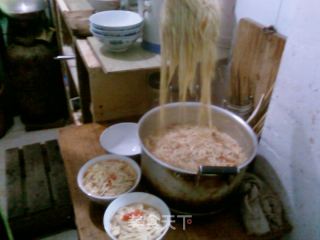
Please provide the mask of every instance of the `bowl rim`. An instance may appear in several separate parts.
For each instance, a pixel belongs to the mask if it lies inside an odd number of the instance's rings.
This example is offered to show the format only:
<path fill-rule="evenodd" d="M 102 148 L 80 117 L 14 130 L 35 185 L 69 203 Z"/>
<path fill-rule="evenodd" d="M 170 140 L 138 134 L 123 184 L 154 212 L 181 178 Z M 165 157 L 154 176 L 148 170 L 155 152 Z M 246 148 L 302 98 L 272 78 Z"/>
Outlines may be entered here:
<path fill-rule="evenodd" d="M 109 28 L 90 22 L 90 26 L 98 30 L 103 31 L 115 33 L 119 33 L 129 31 L 138 30 L 136 29 L 142 30 L 144 26 L 144 22 L 141 23 L 137 25 L 124 28 Z"/>
<path fill-rule="evenodd" d="M 135 156 L 141 154 L 141 145 L 139 140 L 138 129 L 138 124 L 133 122 L 120 122 L 122 123 L 117 123 L 110 126 L 105 129 L 100 135 L 99 140 L 100 144 L 104 150 L 105 149 L 108 152 L 112 154 L 126 156 L 130 157 L 131 156 Z M 137 146 L 139 147 L 139 151 L 136 152 L 138 153 L 130 154 L 125 154 L 117 152 L 111 151 L 102 143 L 104 142 L 103 139 L 105 135 L 106 135 L 108 131 L 112 130 L 121 126 L 122 125 L 131 125 L 131 126 L 136 128 L 137 130 Z"/>
<path fill-rule="evenodd" d="M 162 105 L 156 106 L 158 107 L 153 108 L 144 114 L 140 119 L 138 123 L 138 131 L 139 139 L 142 151 L 142 153 L 145 152 L 148 156 L 152 156 L 152 160 L 164 167 L 179 173 L 195 175 L 199 173 L 192 171 L 176 167 L 165 162 L 161 160 L 149 151 L 143 142 L 141 138 L 141 126 L 145 120 L 149 116 L 156 112 L 160 111 L 161 107 L 168 108 L 174 108 L 178 106 L 199 107 L 203 105 L 202 103 L 198 102 L 173 102 L 175 103 L 170 103 Z M 258 143 L 257 136 L 249 125 L 241 118 L 235 114 L 228 110 L 214 105 L 206 105 L 211 109 L 215 111 L 228 116 L 236 122 L 240 123 L 247 132 L 252 140 L 253 144 L 253 149 L 252 153 L 248 156 L 246 160 L 237 166 L 238 170 L 243 169 L 249 165 L 257 154 Z"/>
<path fill-rule="evenodd" d="M 111 222 L 107 220 L 109 214 L 109 212 L 113 210 L 113 206 L 117 204 L 117 202 L 127 200 L 127 201 L 133 198 L 139 198 L 143 200 L 144 198 L 148 199 L 152 198 L 154 200 L 158 202 L 157 206 L 146 203 L 155 208 L 160 212 L 161 216 L 165 218 L 165 222 L 163 231 L 160 236 L 154 240 L 158 240 L 162 239 L 169 229 L 171 224 L 171 213 L 170 209 L 166 203 L 159 197 L 155 195 L 149 193 L 143 192 L 131 192 L 129 193 L 125 193 L 119 196 L 119 197 L 109 204 L 104 213 L 103 220 L 103 225 L 104 229 L 109 236 L 112 240 L 116 240 L 116 238 L 112 235 L 109 227 Z M 111 220 L 115 213 L 122 207 L 139 202 L 131 202 L 130 200 L 130 202 L 119 207 L 115 210 L 112 212 L 114 212 L 111 217 L 110 215 L 110 220 Z M 162 205 L 164 212 L 159 210 L 159 205 Z M 141 202 L 143 203 L 140 199 Z"/>
<path fill-rule="evenodd" d="M 143 24 L 144 20 L 139 14 L 131 11 L 123 10 L 105 10 L 107 11 L 103 11 L 92 14 L 89 18 L 89 22 L 96 25 L 101 27 L 101 28 L 113 30 L 115 29 L 122 30 L 120 29 L 132 28 L 141 24 Z M 128 14 L 137 18 L 136 22 L 135 22 L 131 24 L 119 26 L 109 26 L 104 23 L 104 25 L 98 24 L 97 23 L 95 20 L 95 18 L 97 18 L 103 15 L 106 16 L 109 14 L 111 14 L 128 15 Z"/>
<path fill-rule="evenodd" d="M 131 192 L 137 187 L 140 182 L 142 173 L 141 174 L 141 169 L 137 162 L 131 158 L 129 157 L 124 156 L 115 154 L 102 154 L 104 155 L 100 155 L 88 160 L 85 164 L 82 165 L 78 172 L 77 177 L 77 184 L 81 191 L 86 195 L 91 198 L 95 199 L 99 201 L 103 201 L 113 200 L 117 198 L 119 196 L 123 194 Z M 84 187 L 82 181 L 84 173 L 85 173 L 89 166 L 101 161 L 109 161 L 112 160 L 118 160 L 123 161 L 129 164 L 133 168 L 137 175 L 135 182 L 132 187 L 125 192 L 116 195 L 110 196 L 98 196 L 91 193 L 87 190 Z"/>
<path fill-rule="evenodd" d="M 90 31 L 94 37 L 100 38 L 103 39 L 110 41 L 134 41 L 141 37 L 142 33 L 140 32 L 127 36 L 119 36 L 105 35 L 98 33 L 90 29 Z"/>
<path fill-rule="evenodd" d="M 142 29 L 141 28 L 137 28 L 129 31 L 106 31 L 98 29 L 91 25 L 89 30 L 90 30 L 91 34 L 93 32 L 104 36 L 111 37 L 121 37 L 132 36 L 137 34 L 141 34 L 142 33 Z"/>

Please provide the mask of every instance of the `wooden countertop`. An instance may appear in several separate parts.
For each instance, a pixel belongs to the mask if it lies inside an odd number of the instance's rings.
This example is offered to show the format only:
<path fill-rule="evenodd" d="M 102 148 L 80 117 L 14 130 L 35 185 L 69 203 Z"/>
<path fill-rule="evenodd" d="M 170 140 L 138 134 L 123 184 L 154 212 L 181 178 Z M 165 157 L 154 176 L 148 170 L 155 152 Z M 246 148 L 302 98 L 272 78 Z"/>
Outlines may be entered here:
<path fill-rule="evenodd" d="M 92 14 L 96 12 L 94 6 L 99 8 L 98 11 L 101 11 L 102 9 L 107 10 L 118 9 L 120 6 L 120 0 L 104 0 L 99 4 L 98 0 L 96 4 L 91 4 L 89 0 L 54 0 L 56 4 L 58 9 L 62 14 L 65 19 L 65 22 L 70 31 L 77 37 L 83 38 L 91 35 L 89 28 L 89 23 L 88 19 Z"/>
<path fill-rule="evenodd" d="M 90 239 L 100 240 L 109 239 L 104 231 L 102 223 L 104 208 L 96 205 L 89 200 L 80 190 L 77 186 L 76 176 L 81 166 L 88 160 L 94 157 L 105 153 L 99 143 L 99 137 L 105 126 L 93 123 L 80 126 L 70 126 L 60 130 L 59 139 L 59 143 L 66 171 L 72 201 L 74 210 L 76 224 L 80 240 L 92 240 Z M 276 235 L 262 237 L 248 236 L 241 222 L 241 217 L 237 207 L 235 205 L 234 208 L 226 210 L 218 214 L 203 219 L 197 218 L 192 218 L 192 224 L 186 224 L 186 229 L 183 231 L 182 222 L 173 222 L 172 226 L 176 228 L 175 230 L 171 229 L 164 239 L 173 240 L 212 240 L 216 239 L 221 240 L 242 240 L 246 239 L 250 240 L 267 239 L 278 239 Z"/>
<path fill-rule="evenodd" d="M 108 52 L 103 46 L 103 43 L 99 41 L 96 37 L 88 37 L 87 40 L 92 50 L 97 58 L 101 64 L 102 68 L 105 73 L 111 73 L 120 72 L 133 71 L 153 69 L 159 69 L 161 61 L 159 54 L 152 53 L 145 50 L 141 47 L 141 42 L 135 42 L 127 51 L 119 53 Z"/>

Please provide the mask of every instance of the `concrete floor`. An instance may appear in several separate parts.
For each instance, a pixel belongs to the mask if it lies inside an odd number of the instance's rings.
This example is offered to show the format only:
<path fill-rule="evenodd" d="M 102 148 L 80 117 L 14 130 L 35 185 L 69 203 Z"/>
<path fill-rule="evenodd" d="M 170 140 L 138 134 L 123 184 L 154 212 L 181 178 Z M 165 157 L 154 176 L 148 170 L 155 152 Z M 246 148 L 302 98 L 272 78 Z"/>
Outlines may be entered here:
<path fill-rule="evenodd" d="M 5 182 L 5 151 L 11 148 L 20 147 L 24 145 L 47 141 L 50 140 L 57 139 L 58 135 L 58 129 L 53 129 L 37 131 L 27 132 L 24 130 L 24 126 L 21 122 L 19 118 L 14 118 L 14 125 L 2 139 L 0 139 L 0 206 L 5 215 L 7 215 L 7 202 Z M 65 231 L 54 235 L 43 238 L 43 240 L 74 240 L 78 239 L 76 230 L 72 229 L 72 230 Z"/>

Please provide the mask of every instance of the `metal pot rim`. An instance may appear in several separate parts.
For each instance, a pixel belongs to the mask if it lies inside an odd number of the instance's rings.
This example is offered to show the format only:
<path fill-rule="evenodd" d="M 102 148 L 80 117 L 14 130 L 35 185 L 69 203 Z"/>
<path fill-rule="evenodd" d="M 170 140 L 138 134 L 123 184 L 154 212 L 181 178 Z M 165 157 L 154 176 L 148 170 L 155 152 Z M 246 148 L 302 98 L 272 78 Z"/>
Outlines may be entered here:
<path fill-rule="evenodd" d="M 29 14 L 40 12 L 47 8 L 48 4 L 47 1 L 43 0 L 28 0 L 30 1 L 24 0 L 1 0 L 0 7 L 5 14 L 11 17 L 24 17 L 24 16 L 28 17 Z"/>
<path fill-rule="evenodd" d="M 179 173 L 196 175 L 198 173 L 173 166 L 161 160 L 151 153 L 145 146 L 141 138 L 140 133 L 141 126 L 147 117 L 148 118 L 152 113 L 160 111 L 161 107 L 168 108 L 174 108 L 178 106 L 183 106 L 200 107 L 203 103 L 195 102 L 174 102 L 176 103 L 171 103 L 163 105 L 158 106 L 150 110 L 144 114 L 141 118 L 138 123 L 138 132 L 140 143 L 142 149 L 142 153 L 144 152 L 151 157 L 151 159 L 164 167 Z M 208 106 L 213 110 L 228 116 L 236 122 L 242 125 L 249 134 L 253 142 L 253 148 L 254 150 L 250 156 L 244 162 L 237 166 L 238 170 L 239 171 L 244 168 L 251 163 L 255 156 L 256 156 L 258 143 L 257 137 L 251 127 L 241 118 L 235 114 L 228 110 L 214 105 Z"/>

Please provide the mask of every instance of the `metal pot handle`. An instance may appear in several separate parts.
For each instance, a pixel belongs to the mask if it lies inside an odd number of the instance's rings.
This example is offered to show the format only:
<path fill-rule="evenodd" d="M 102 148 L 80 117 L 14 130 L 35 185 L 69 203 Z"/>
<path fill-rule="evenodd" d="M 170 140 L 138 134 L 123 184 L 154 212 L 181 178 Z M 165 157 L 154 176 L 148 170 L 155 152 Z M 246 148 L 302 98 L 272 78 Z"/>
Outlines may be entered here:
<path fill-rule="evenodd" d="M 54 56 L 54 60 L 66 60 L 75 59 L 75 56 L 69 55 L 59 55 L 55 57 Z"/>
<path fill-rule="evenodd" d="M 200 165 L 198 171 L 198 175 L 202 176 L 209 175 L 225 175 L 236 174 L 240 172 L 241 168 L 242 167 L 234 166 L 229 167 L 223 166 L 204 166 Z M 249 124 L 256 116 L 260 109 L 264 99 L 265 94 L 262 94 L 256 107 L 252 113 L 246 121 Z"/>
<path fill-rule="evenodd" d="M 201 166 L 203 165 L 199 166 L 198 174 L 202 176 L 205 175 L 226 175 L 235 174 L 239 173 L 240 169 L 236 166 L 227 167 L 223 166 L 219 167 L 220 166 Z"/>

